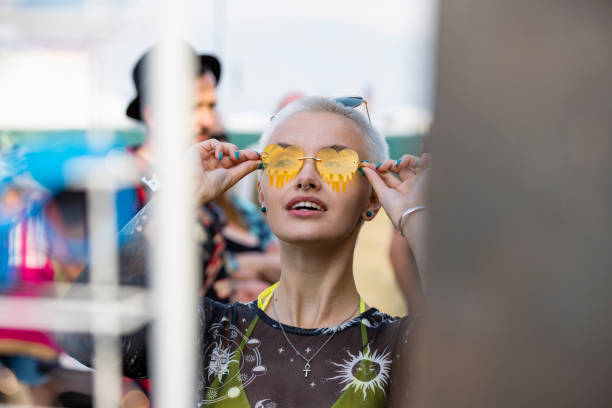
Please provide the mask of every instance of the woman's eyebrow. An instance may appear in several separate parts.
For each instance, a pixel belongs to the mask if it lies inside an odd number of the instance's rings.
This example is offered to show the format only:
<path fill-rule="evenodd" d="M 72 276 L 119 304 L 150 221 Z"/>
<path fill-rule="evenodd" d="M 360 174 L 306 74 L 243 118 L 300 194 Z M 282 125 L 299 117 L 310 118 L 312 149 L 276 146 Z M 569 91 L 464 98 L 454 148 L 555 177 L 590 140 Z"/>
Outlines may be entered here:
<path fill-rule="evenodd" d="M 276 143 L 276 144 L 284 148 L 288 147 L 289 145 L 289 144 L 281 142 L 280 142 Z"/>
<path fill-rule="evenodd" d="M 348 147 L 343 145 L 333 144 L 335 145 L 327 146 L 337 151 L 340 151 L 347 148 Z"/>

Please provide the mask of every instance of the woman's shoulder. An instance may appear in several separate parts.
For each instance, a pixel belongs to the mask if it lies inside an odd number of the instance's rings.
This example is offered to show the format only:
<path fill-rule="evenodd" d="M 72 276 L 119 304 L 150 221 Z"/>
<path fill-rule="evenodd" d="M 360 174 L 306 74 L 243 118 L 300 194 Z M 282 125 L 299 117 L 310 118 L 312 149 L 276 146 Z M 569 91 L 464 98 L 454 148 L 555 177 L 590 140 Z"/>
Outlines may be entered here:
<path fill-rule="evenodd" d="M 362 321 L 365 326 L 369 328 L 389 328 L 402 326 L 410 323 L 414 321 L 413 317 L 408 315 L 402 317 L 392 316 L 379 310 L 375 308 L 372 308 L 362 315 L 363 318 Z"/>
<path fill-rule="evenodd" d="M 246 303 L 241 302 L 229 303 L 224 303 L 205 297 L 201 299 L 199 307 L 199 312 L 202 325 L 207 325 L 224 320 L 234 321 L 239 318 L 241 319 L 248 315 L 251 316 L 255 313 L 256 305 L 254 302 Z"/>

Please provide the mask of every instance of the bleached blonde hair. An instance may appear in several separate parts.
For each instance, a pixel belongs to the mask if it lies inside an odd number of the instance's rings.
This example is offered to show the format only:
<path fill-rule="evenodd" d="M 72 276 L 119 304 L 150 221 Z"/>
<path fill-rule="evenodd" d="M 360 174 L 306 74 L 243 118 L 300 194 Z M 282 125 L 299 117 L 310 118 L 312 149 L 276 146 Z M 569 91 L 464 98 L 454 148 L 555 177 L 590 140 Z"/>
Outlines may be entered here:
<path fill-rule="evenodd" d="M 366 116 L 357 109 L 346 106 L 330 98 L 317 96 L 308 96 L 290 103 L 275 115 L 268 126 L 261 135 L 258 146 L 260 153 L 268 145 L 271 137 L 280 125 L 295 114 L 310 112 L 327 112 L 339 114 L 353 121 L 361 131 L 364 139 L 366 150 L 366 157 L 360 159 L 369 161 L 375 163 L 381 163 L 389 157 L 389 150 L 388 145 L 384 137 L 375 129 L 370 124 Z"/>

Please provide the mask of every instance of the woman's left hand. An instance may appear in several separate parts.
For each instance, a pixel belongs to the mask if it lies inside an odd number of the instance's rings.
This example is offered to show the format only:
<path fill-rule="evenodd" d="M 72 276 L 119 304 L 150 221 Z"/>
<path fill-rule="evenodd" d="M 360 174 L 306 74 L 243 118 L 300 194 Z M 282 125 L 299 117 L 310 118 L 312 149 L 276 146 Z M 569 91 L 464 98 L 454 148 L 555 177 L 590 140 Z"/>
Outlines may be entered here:
<path fill-rule="evenodd" d="M 399 228 L 398 221 L 402 213 L 412 207 L 425 205 L 431 158 L 430 154 L 425 153 L 420 157 L 409 155 L 403 155 L 399 161 L 387 160 L 377 166 L 367 162 L 362 164 L 363 170 L 374 189 L 386 212 L 395 227 Z"/>

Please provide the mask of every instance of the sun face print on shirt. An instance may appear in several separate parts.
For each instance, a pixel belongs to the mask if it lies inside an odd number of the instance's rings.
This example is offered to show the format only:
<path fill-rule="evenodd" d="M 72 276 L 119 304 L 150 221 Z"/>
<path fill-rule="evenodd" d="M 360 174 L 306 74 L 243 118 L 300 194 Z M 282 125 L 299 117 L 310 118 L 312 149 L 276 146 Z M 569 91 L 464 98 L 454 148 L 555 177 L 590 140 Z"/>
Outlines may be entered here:
<path fill-rule="evenodd" d="M 364 350 L 360 350 L 356 355 L 347 350 L 348 358 L 341 363 L 331 363 L 339 369 L 335 370 L 338 375 L 327 379 L 330 380 L 340 380 L 340 384 L 344 385 L 343 392 L 349 390 L 356 394 L 362 393 L 364 400 L 371 398 L 373 394 L 382 393 L 384 397 L 384 393 L 389 380 L 391 364 L 390 353 L 385 350 L 380 353 L 376 350 L 372 353 L 368 344 Z"/>

